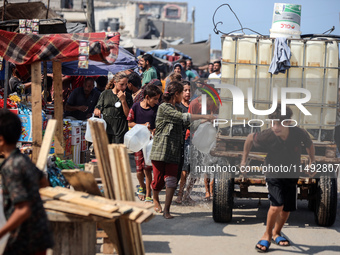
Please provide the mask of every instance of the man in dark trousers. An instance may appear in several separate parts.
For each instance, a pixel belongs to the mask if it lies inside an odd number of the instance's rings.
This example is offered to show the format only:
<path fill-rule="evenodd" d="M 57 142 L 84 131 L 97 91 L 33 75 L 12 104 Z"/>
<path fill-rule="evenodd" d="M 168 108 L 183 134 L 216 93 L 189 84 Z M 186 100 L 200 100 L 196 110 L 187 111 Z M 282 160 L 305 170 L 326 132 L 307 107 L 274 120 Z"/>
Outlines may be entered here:
<path fill-rule="evenodd" d="M 312 142 L 307 132 L 299 127 L 294 127 L 290 126 L 290 120 L 292 116 L 292 110 L 287 106 L 285 115 L 281 115 L 281 105 L 279 104 L 276 110 L 267 117 L 272 120 L 272 127 L 261 132 L 248 135 L 244 145 L 243 155 L 241 163 L 241 171 L 244 170 L 249 153 L 253 146 L 264 150 L 268 153 L 264 164 L 269 168 L 270 166 L 274 167 L 285 166 L 291 167 L 293 170 L 295 165 L 298 172 L 300 172 L 302 143 L 304 145 L 310 158 L 310 164 L 315 164 L 315 150 Z M 260 240 L 255 247 L 260 252 L 267 252 L 269 248 L 272 239 L 277 245 L 284 246 L 290 246 L 289 241 L 281 235 L 281 230 L 288 218 L 291 211 L 296 210 L 297 189 L 296 185 L 298 180 L 294 173 L 286 173 L 282 172 L 267 174 L 266 180 L 269 193 L 270 207 L 267 215 L 266 230 Z"/>

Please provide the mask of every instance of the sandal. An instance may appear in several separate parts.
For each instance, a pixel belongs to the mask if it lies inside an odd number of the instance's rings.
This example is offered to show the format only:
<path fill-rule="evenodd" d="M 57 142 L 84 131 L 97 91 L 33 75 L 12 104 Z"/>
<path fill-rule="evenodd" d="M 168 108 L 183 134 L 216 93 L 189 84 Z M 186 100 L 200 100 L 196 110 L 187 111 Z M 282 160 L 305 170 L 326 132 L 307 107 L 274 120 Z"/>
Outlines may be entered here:
<path fill-rule="evenodd" d="M 150 197 L 146 197 L 145 200 L 146 203 L 153 203 L 153 199 Z"/>
<path fill-rule="evenodd" d="M 257 244 L 255 247 L 255 248 L 258 252 L 265 253 L 263 252 L 268 252 L 269 248 L 271 243 L 269 241 L 265 240 L 260 240 Z M 264 247 L 267 249 L 263 250 L 262 249 L 262 248 L 263 247 Z M 256 246 L 258 245 L 259 245 L 263 246 L 261 247 Z"/>
<path fill-rule="evenodd" d="M 146 193 L 146 189 L 141 188 L 143 187 L 138 187 L 136 194 L 141 201 L 144 201 L 145 199 Z"/>
<path fill-rule="evenodd" d="M 277 245 L 282 246 L 290 246 L 290 244 L 289 239 L 288 241 L 285 237 L 281 236 L 278 236 L 274 239 L 273 240 Z M 282 242 L 286 242 L 289 244 L 279 244 Z"/>

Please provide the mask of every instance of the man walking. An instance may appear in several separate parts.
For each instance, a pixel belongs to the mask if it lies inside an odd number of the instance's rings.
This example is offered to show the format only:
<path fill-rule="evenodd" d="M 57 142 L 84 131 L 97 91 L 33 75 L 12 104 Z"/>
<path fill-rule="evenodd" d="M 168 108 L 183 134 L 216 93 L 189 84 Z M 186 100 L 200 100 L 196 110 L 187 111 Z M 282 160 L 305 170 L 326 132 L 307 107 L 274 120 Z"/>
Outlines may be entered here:
<path fill-rule="evenodd" d="M 265 164 L 268 168 L 278 166 L 286 166 L 298 169 L 301 164 L 301 151 L 303 143 L 309 156 L 311 165 L 315 163 L 315 152 L 313 144 L 309 136 L 306 131 L 298 127 L 290 127 L 290 121 L 286 121 L 292 118 L 292 110 L 286 106 L 286 115 L 281 115 L 281 105 L 279 104 L 277 108 L 269 117 L 272 121 L 272 127 L 261 132 L 249 134 L 245 142 L 241 164 L 241 170 L 244 169 L 250 151 L 253 146 L 259 148 L 263 149 L 268 152 L 265 160 Z M 266 180 L 269 193 L 270 207 L 267 215 L 266 230 L 260 240 L 255 247 L 259 252 L 267 252 L 269 248 L 272 239 L 277 245 L 284 246 L 290 246 L 289 241 L 281 235 L 281 231 L 289 216 L 290 212 L 296 210 L 296 203 L 297 195 L 296 186 L 298 179 L 291 173 L 272 173 L 266 175 Z"/>
<path fill-rule="evenodd" d="M 153 59 L 152 55 L 148 54 L 144 54 L 140 60 L 139 61 L 140 64 L 143 71 L 144 71 L 142 75 L 142 86 L 143 86 L 148 83 L 153 79 L 157 79 L 157 73 L 156 69 L 152 66 L 153 60 Z"/>

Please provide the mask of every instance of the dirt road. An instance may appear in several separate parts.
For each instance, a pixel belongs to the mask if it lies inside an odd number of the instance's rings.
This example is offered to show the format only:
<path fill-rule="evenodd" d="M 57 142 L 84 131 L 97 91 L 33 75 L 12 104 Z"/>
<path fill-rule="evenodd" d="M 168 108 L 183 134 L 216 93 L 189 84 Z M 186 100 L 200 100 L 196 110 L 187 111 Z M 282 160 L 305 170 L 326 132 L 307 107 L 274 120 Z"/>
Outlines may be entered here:
<path fill-rule="evenodd" d="M 268 199 L 262 199 L 259 205 L 259 199 L 235 199 L 232 222 L 228 224 L 221 224 L 213 222 L 212 213 L 212 203 L 203 201 L 203 184 L 201 180 L 194 190 L 193 198 L 198 202 L 192 206 L 177 205 L 173 203 L 171 210 L 175 218 L 171 220 L 166 220 L 159 214 L 151 221 L 142 225 L 143 238 L 145 246 L 146 254 L 152 255 L 171 254 L 193 254 L 197 255 L 204 254 L 239 254 L 243 255 L 253 254 L 257 254 L 254 248 L 256 243 L 262 235 L 265 229 L 266 214 L 269 206 Z M 286 225 L 283 230 L 283 234 L 290 240 L 292 245 L 289 247 L 281 247 L 272 243 L 270 248 L 271 254 L 340 254 L 340 206 L 338 203 L 337 219 L 334 225 L 328 228 L 317 226 L 314 221 L 314 216 L 312 212 L 308 210 L 307 201 L 298 201 L 298 210 L 292 213 Z M 162 191 L 160 200 L 164 202 L 164 191 Z M 134 183 L 138 184 L 134 173 Z M 340 201 L 340 194 L 338 191 L 338 201 Z"/>

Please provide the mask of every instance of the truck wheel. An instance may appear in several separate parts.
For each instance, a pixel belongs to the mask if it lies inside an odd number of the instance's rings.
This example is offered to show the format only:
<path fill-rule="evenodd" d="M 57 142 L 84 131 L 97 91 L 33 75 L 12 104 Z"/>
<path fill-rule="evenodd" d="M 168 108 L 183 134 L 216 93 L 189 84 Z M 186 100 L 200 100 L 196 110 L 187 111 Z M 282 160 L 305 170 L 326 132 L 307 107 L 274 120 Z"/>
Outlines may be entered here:
<path fill-rule="evenodd" d="M 327 176 L 322 176 L 319 180 L 317 186 L 316 202 L 315 209 L 315 221 L 318 225 L 323 226 L 332 226 L 335 222 L 337 210 L 337 178 L 331 178 Z"/>
<path fill-rule="evenodd" d="M 232 178 L 230 173 L 226 172 L 217 172 L 214 177 L 213 196 L 213 218 L 215 222 L 224 223 L 230 222 L 232 218 L 233 199 L 234 185 L 234 179 Z"/>

